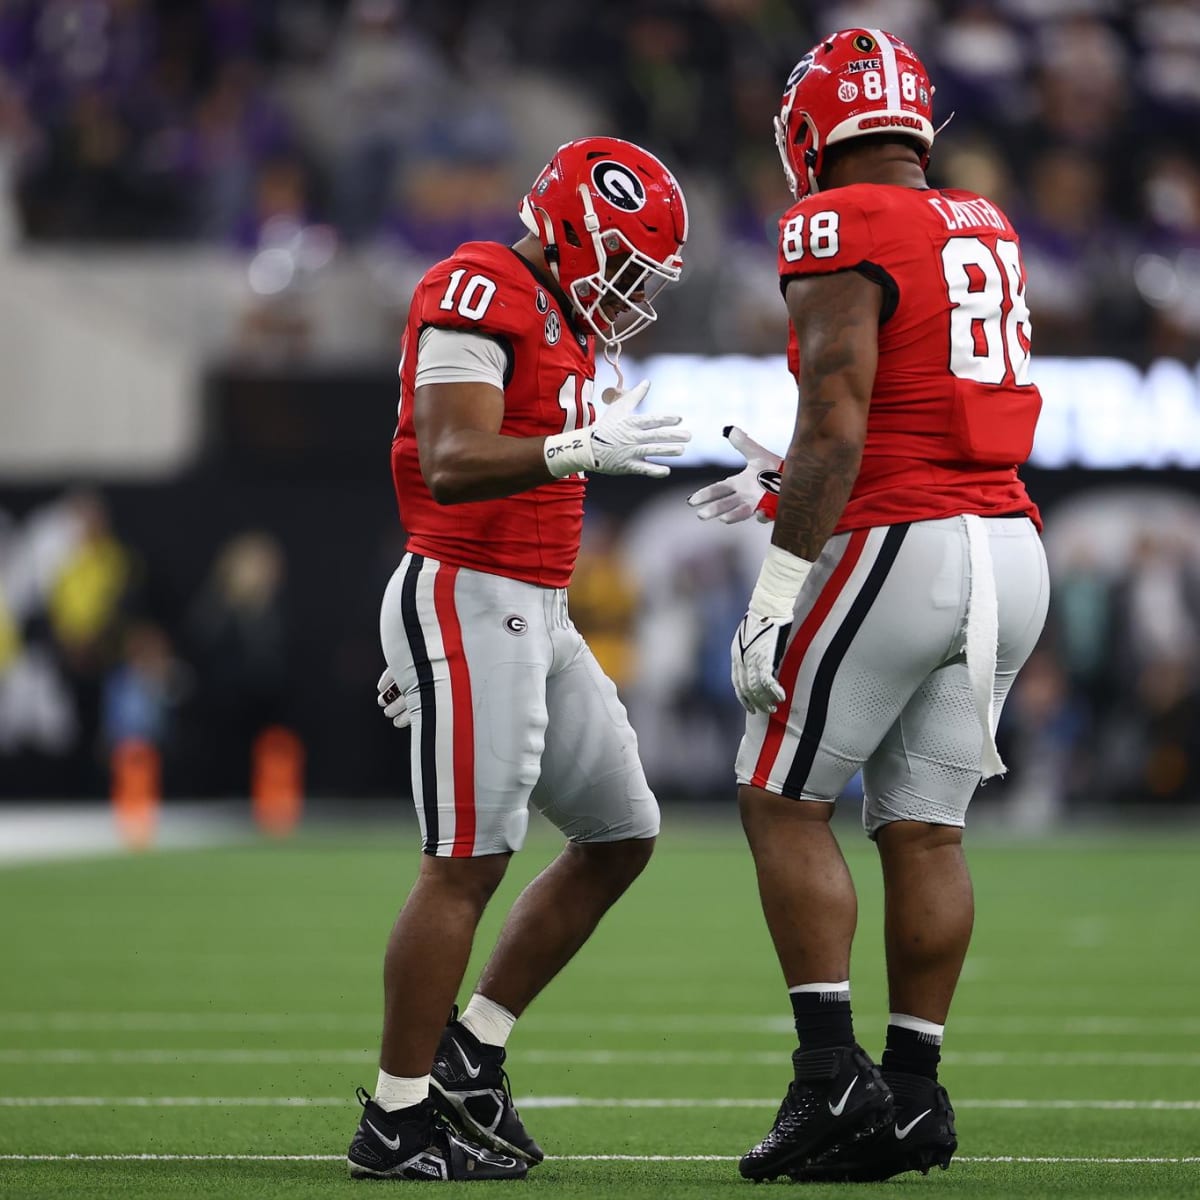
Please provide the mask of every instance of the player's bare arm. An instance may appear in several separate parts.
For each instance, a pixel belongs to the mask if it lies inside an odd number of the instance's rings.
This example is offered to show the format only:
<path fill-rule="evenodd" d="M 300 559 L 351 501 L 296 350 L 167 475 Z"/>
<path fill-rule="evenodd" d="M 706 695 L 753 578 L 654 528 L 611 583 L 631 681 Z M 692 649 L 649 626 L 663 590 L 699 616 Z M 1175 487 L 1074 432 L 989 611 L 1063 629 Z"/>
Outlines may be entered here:
<path fill-rule="evenodd" d="M 544 458 L 544 437 L 519 438 L 500 434 L 504 413 L 504 394 L 499 388 L 479 382 L 425 384 L 414 392 L 414 421 L 422 475 L 435 500 L 440 504 L 454 504 L 508 496 L 548 482 L 553 478 Z"/>
<path fill-rule="evenodd" d="M 786 695 L 776 676 L 776 664 L 789 631 L 795 599 L 844 508 L 859 470 L 878 355 L 878 325 L 882 301 L 880 288 L 855 271 L 790 280 L 786 293 L 789 315 L 797 336 L 801 366 L 797 426 L 785 459 L 772 543 L 731 648 L 731 675 L 735 692 L 748 712 L 773 712 Z"/>
<path fill-rule="evenodd" d="M 818 557 L 846 503 L 859 470 L 878 353 L 878 325 L 882 299 L 881 288 L 855 271 L 791 280 L 786 293 L 789 315 L 798 336 L 801 368 L 800 395 L 795 432 L 784 460 L 781 488 L 772 544 L 811 563 Z"/>

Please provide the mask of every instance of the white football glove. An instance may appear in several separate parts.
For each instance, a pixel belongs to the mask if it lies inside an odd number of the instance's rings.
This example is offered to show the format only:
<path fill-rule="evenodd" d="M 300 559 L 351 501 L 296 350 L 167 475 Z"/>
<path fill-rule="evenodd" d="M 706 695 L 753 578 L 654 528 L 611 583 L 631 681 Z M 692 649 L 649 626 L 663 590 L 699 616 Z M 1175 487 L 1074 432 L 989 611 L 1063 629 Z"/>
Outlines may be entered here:
<path fill-rule="evenodd" d="M 411 723 L 411 715 L 407 709 L 405 698 L 389 668 L 385 668 L 377 684 L 378 697 L 377 702 L 382 709 L 385 717 L 389 718 L 397 729 L 407 728 Z"/>
<path fill-rule="evenodd" d="M 650 387 L 648 380 L 627 392 L 606 389 L 604 396 L 606 407 L 594 423 L 583 428 L 546 437 L 544 445 L 545 462 L 552 475 L 559 479 L 582 470 L 613 475 L 639 475 L 662 479 L 670 474 L 669 466 L 645 461 L 652 457 L 675 457 L 683 454 L 683 444 L 691 440 L 690 432 L 680 427 L 681 417 L 671 415 L 633 415 Z"/>
<path fill-rule="evenodd" d="M 698 490 L 688 497 L 687 503 L 696 510 L 700 520 L 718 519 L 725 524 L 739 523 L 753 516 L 762 523 L 773 522 L 777 506 L 783 462 L 780 457 L 759 444 L 737 426 L 726 426 L 723 432 L 735 449 L 745 457 L 747 464 L 743 470 Z"/>
<path fill-rule="evenodd" d="M 748 713 L 773 713 L 786 694 L 775 675 L 791 626 L 791 613 L 784 617 L 772 617 L 748 611 L 739 625 L 731 646 L 731 680 L 739 700 Z"/>
<path fill-rule="evenodd" d="M 739 700 L 748 713 L 773 713 L 787 694 L 775 676 L 789 636 L 796 599 L 813 565 L 772 544 L 768 549 L 746 613 L 735 634 L 731 646 L 731 680 Z"/>

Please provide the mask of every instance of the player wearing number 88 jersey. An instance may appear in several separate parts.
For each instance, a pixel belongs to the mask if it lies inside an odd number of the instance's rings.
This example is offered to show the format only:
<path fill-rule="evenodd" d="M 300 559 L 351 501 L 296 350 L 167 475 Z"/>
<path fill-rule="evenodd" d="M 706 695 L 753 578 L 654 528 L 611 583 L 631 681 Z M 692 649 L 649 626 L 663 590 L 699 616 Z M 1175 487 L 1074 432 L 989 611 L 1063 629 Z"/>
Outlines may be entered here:
<path fill-rule="evenodd" d="M 1029 381 L 1030 320 L 1017 234 L 1003 213 L 990 201 L 967 191 L 905 188 L 862 183 L 810 195 L 796 204 L 781 219 L 778 266 L 785 295 L 790 281 L 851 270 L 874 283 L 880 291 L 878 353 L 861 466 L 835 531 L 970 513 L 985 516 L 1025 511 L 1037 522 L 1037 512 L 1017 474 L 1017 465 L 1028 457 L 1041 404 L 1039 390 Z M 788 364 L 799 382 L 802 370 L 796 327 L 789 323 Z"/>
<path fill-rule="evenodd" d="M 1037 512 L 1016 472 L 1030 451 L 1041 400 L 1028 375 L 1031 331 L 1018 236 L 995 204 L 970 192 L 930 189 L 924 173 L 933 139 L 932 84 L 913 50 L 883 30 L 855 27 L 825 38 L 796 65 L 785 90 L 775 135 L 796 202 L 780 224 L 779 271 L 790 323 L 788 361 L 798 385 L 799 410 L 792 443 L 783 457 L 771 546 L 731 649 L 732 682 L 748 714 L 737 762 L 740 809 L 799 1035 L 793 1078 L 773 1127 L 741 1160 L 743 1176 L 818 1181 L 872 1180 L 949 1163 L 957 1145 L 952 1107 L 936 1076 L 942 1033 L 971 934 L 973 899 L 961 844 L 966 812 L 979 780 L 1004 772 L 993 737 L 1001 707 L 1045 620 L 1048 585 Z M 878 1069 L 855 1042 L 848 966 L 857 913 L 854 885 L 828 823 L 836 800 L 861 771 L 865 830 L 875 840 L 883 867 L 887 972 L 891 1015 Z M 702 516 L 735 511 L 746 516 L 773 507 L 727 479 L 692 497 Z"/>

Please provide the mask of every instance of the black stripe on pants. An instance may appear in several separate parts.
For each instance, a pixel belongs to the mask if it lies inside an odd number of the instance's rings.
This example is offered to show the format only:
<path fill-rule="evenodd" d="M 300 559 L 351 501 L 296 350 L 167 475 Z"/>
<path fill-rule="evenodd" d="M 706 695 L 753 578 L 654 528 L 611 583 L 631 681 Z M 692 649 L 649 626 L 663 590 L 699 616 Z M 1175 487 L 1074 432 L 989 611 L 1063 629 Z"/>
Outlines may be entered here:
<path fill-rule="evenodd" d="M 908 523 L 889 527 L 879 552 L 845 618 L 828 645 L 815 673 L 806 716 L 797 751 L 784 782 L 783 795 L 800 796 L 807 783 L 826 725 L 832 688 L 842 661 L 880 591 L 897 555 L 909 527 Z"/>
<path fill-rule="evenodd" d="M 403 622 L 418 681 L 421 704 L 421 723 L 420 746 L 412 749 L 420 754 L 422 803 L 425 820 L 424 853 L 435 854 L 439 838 L 436 762 L 436 713 L 434 679 L 419 616 L 416 597 L 418 578 L 425 561 L 422 556 L 412 555 L 402 584 L 401 609 Z"/>

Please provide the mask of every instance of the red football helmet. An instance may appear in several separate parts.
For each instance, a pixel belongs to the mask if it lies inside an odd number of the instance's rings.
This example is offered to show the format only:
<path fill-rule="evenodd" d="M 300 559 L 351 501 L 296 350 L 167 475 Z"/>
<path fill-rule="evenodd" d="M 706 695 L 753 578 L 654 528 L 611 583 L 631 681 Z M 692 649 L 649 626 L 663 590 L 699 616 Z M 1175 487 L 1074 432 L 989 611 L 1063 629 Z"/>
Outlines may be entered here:
<path fill-rule="evenodd" d="M 683 263 L 679 253 L 688 235 L 688 213 L 682 191 L 671 173 L 656 157 L 632 143 L 614 138 L 590 137 L 563 144 L 536 180 L 518 209 L 524 225 L 540 240 L 550 269 L 590 329 L 606 345 L 618 345 L 657 319 L 652 301 L 664 285 L 679 279 Z M 627 311 L 634 315 L 615 328 L 613 321 Z M 609 258 L 623 261 L 609 276 Z"/>
<path fill-rule="evenodd" d="M 826 146 L 856 137 L 892 132 L 913 138 L 924 146 L 923 168 L 936 133 L 932 123 L 932 86 L 922 62 L 903 41 L 879 29 L 853 28 L 840 31 L 818 43 L 793 69 L 786 84 L 781 111 L 775 122 L 776 141 L 790 188 L 797 200 L 817 190 Z"/>

